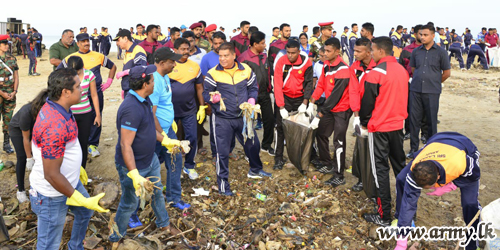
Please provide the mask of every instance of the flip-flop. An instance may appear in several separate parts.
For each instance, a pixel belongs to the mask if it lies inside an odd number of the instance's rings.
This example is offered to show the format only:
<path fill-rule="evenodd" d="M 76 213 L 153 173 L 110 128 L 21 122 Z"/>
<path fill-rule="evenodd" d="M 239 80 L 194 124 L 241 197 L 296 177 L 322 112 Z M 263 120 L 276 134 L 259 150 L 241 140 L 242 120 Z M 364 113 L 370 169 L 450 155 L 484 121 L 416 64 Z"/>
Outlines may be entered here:
<path fill-rule="evenodd" d="M 231 153 L 229 155 L 229 159 L 234 160 L 232 161 L 237 161 L 241 159 L 241 156 L 239 154 L 235 154 Z"/>
<path fill-rule="evenodd" d="M 208 153 L 207 149 L 205 147 L 198 149 L 198 152 L 197 153 L 204 156 Z"/>

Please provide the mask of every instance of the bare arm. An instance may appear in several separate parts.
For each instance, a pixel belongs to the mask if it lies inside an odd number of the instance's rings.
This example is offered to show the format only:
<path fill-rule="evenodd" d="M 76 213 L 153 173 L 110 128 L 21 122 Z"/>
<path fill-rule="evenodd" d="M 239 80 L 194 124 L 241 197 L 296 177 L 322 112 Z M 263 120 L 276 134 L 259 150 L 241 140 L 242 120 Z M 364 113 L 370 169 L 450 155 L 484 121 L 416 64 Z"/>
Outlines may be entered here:
<path fill-rule="evenodd" d="M 61 62 L 63 61 L 57 58 L 51 58 L 50 60 L 50 64 L 52 64 L 52 65 L 57 67 Z"/>
<path fill-rule="evenodd" d="M 27 158 L 32 158 L 32 151 L 30 137 L 30 131 L 22 131 L 23 140 L 23 144 L 24 148 Z"/>
<path fill-rule="evenodd" d="M 451 74 L 451 70 L 444 70 L 442 74 L 442 78 L 441 82 L 443 83 L 444 82 L 449 78 Z"/>
<path fill-rule="evenodd" d="M 43 163 L 44 177 L 51 185 L 53 187 L 59 192 L 63 194 L 68 197 L 72 196 L 75 190 L 69 182 L 65 177 L 65 176 L 61 174 L 60 169 L 63 161 L 63 157 L 55 159 L 43 159 L 42 161 Z"/>
<path fill-rule="evenodd" d="M 98 127 L 99 126 L 101 125 L 101 118 L 99 102 L 97 91 L 96 84 L 95 80 L 90 83 L 90 90 L 93 104 L 94 110 L 96 114 L 96 117 L 94 121 L 94 126 L 96 123 Z"/>
<path fill-rule="evenodd" d="M 108 77 L 109 78 L 113 79 L 115 76 L 117 69 L 116 65 L 112 65 L 114 66 L 110 69 Z"/>
<path fill-rule="evenodd" d="M 204 99 L 202 93 L 203 95 L 203 89 L 204 91 L 203 84 L 196 84 L 196 92 L 198 100 L 200 105 L 204 105 L 205 103 Z"/>

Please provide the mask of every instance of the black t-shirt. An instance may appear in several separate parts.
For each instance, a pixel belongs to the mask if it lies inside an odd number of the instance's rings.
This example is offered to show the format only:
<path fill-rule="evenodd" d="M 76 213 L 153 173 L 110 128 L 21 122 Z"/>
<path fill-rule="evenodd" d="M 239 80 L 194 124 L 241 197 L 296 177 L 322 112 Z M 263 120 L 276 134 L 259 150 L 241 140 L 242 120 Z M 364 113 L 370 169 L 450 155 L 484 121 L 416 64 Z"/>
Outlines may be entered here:
<path fill-rule="evenodd" d="M 31 132 L 32 132 L 35 121 L 32 116 L 31 114 L 31 110 L 32 106 L 31 103 L 28 103 L 23 106 L 12 118 L 9 127 L 10 136 L 22 136 L 22 131 L 30 131 L 30 138 L 31 136 Z"/>

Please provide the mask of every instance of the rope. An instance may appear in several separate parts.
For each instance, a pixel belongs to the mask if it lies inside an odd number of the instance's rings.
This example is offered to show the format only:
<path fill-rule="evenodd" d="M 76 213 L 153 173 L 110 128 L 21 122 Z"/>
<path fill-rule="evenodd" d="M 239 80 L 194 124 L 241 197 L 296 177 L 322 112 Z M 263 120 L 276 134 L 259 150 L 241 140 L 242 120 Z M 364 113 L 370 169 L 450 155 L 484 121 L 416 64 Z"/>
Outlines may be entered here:
<path fill-rule="evenodd" d="M 220 101 L 219 104 L 220 102 L 220 111 L 226 111 L 226 107 L 224 103 L 223 99 L 219 91 L 216 91 L 208 93 L 210 94 L 210 102 L 214 103 L 213 102 L 213 96 L 217 94 L 221 96 Z"/>

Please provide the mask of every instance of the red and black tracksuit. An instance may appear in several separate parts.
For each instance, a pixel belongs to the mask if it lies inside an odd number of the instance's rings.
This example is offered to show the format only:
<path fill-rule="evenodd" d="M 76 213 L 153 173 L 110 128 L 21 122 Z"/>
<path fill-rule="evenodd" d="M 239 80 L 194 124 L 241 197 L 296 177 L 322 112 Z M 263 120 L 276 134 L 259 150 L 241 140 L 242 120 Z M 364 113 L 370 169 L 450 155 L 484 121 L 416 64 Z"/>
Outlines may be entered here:
<path fill-rule="evenodd" d="M 284 138 L 282 117 L 280 113 L 280 108 L 283 107 L 289 112 L 297 111 L 299 107 L 304 101 L 310 99 L 313 87 L 313 76 L 312 63 L 306 56 L 300 55 L 294 63 L 291 63 L 287 55 L 280 57 L 276 65 L 276 70 L 274 74 L 275 107 L 276 123 L 276 131 L 277 135 L 275 157 L 275 162 L 283 161 L 284 142 Z"/>
<path fill-rule="evenodd" d="M 408 73 L 396 60 L 393 56 L 386 56 L 379 61 L 376 67 L 367 74 L 364 87 L 365 89 L 361 103 L 360 114 L 360 122 L 363 127 L 367 127 L 369 134 L 368 138 L 374 176 L 377 189 L 377 203 L 379 207 L 378 212 L 383 220 L 391 220 L 391 208 L 390 177 L 389 173 L 390 169 L 388 160 L 390 160 L 395 175 L 396 177 L 405 166 L 405 154 L 403 148 L 403 131 L 404 121 L 407 117 L 408 83 L 409 78 Z"/>
<path fill-rule="evenodd" d="M 275 117 L 273 111 L 273 104 L 268 90 L 269 82 L 269 69 L 267 63 L 267 56 L 265 53 L 255 54 L 250 48 L 240 55 L 237 59 L 239 62 L 246 63 L 252 70 L 256 74 L 258 86 L 258 94 L 257 103 L 261 106 L 262 118 L 263 126 L 264 130 L 262 142 L 262 149 L 270 149 L 273 141 L 274 130 L 275 124 Z"/>
<path fill-rule="evenodd" d="M 274 64 L 276 57 L 280 50 L 286 49 L 285 48 L 287 41 L 283 41 L 279 39 L 270 44 L 268 52 L 268 66 L 270 70 L 269 73 L 269 83 L 270 83 L 268 87 L 269 92 L 272 92 L 272 87 L 270 77 L 275 75 L 274 74 Z"/>
<path fill-rule="evenodd" d="M 359 112 L 361 105 L 361 99 L 364 93 L 364 88 L 365 80 L 367 75 L 376 65 L 375 61 L 372 58 L 369 65 L 365 65 L 362 61 L 356 61 L 352 64 L 350 68 L 351 72 L 351 84 L 357 86 L 357 88 L 353 88 L 349 93 L 351 109 L 354 112 Z M 359 182 L 361 182 L 361 169 L 366 169 L 365 167 L 361 168 L 360 164 L 370 164 L 370 159 L 368 151 L 362 149 L 368 149 L 368 139 L 361 136 L 357 134 L 354 148 L 352 164 L 352 174 L 358 178 Z"/>
<path fill-rule="evenodd" d="M 350 83 L 351 74 L 350 69 L 339 55 L 332 64 L 330 61 L 325 61 L 323 71 L 319 79 L 315 90 L 312 96 L 313 100 L 318 100 L 324 92 L 326 101 L 322 105 L 318 110 L 323 115 L 320 120 L 316 134 L 317 144 L 320 160 L 325 166 L 332 166 L 334 171 L 334 177 L 343 177 L 345 168 L 346 134 L 347 129 L 352 112 L 350 108 L 350 90 L 355 91 L 356 86 Z M 334 132 L 334 144 L 335 150 L 333 162 L 330 156 L 329 145 L 329 138 Z"/>
<path fill-rule="evenodd" d="M 249 38 L 247 34 L 247 36 L 243 36 L 242 33 L 241 33 L 236 36 L 232 37 L 230 42 L 233 43 L 233 44 L 235 48 L 236 57 L 238 57 L 249 48 L 250 43 L 249 42 Z"/>

